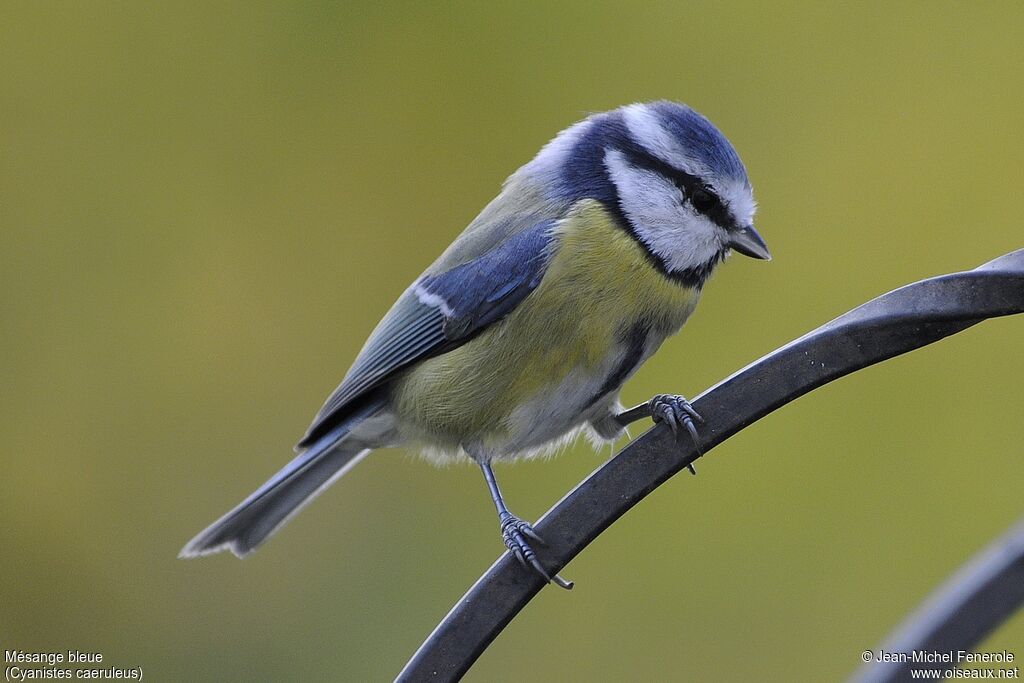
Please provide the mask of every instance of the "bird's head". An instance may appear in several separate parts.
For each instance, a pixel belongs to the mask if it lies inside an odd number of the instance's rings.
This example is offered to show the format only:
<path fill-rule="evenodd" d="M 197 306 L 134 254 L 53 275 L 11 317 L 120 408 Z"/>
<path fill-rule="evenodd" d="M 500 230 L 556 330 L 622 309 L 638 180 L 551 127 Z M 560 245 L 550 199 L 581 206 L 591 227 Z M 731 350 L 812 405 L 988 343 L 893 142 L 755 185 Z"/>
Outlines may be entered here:
<path fill-rule="evenodd" d="M 756 206 L 746 169 L 729 140 L 706 118 L 685 105 L 664 101 L 627 106 L 593 116 L 570 127 L 550 142 L 524 170 L 541 180 L 550 193 L 564 200 L 597 199 L 620 220 L 664 273 L 689 285 L 700 286 L 731 250 L 759 259 L 770 259 L 767 246 L 752 224 Z"/>

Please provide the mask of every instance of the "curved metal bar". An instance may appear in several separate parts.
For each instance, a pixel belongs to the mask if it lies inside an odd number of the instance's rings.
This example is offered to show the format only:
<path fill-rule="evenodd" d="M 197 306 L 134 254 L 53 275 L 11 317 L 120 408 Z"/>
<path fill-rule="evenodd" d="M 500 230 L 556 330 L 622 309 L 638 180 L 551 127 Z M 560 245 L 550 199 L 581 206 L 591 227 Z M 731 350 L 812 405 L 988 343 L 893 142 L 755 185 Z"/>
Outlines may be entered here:
<path fill-rule="evenodd" d="M 705 453 L 742 429 L 776 409 L 810 391 L 847 374 L 936 341 L 992 317 L 1024 312 L 1024 249 L 1018 250 L 973 270 L 928 279 L 891 291 L 845 314 L 756 361 L 695 398 L 691 404 L 706 419 L 700 435 Z M 577 486 L 538 521 L 534 528 L 550 545 L 535 550 L 550 574 L 556 574 L 610 525 L 660 485 L 699 457 L 692 445 L 678 445 L 667 428 L 660 425 L 641 435 Z M 398 675 L 397 681 L 457 681 L 513 618 L 546 585 L 536 572 L 526 571 L 506 552 L 480 577 L 429 636 Z"/>
<path fill-rule="evenodd" d="M 944 662 L 884 661 L 864 665 L 850 683 L 895 683 L 920 679 L 912 677 L 911 670 L 940 672 L 958 666 L 958 651 L 969 651 L 1024 604 L 1024 520 L 975 556 L 927 599 L 925 603 L 900 626 L 881 648 L 887 653 L 904 653 L 912 659 L 914 652 L 949 654 L 950 659 Z"/>

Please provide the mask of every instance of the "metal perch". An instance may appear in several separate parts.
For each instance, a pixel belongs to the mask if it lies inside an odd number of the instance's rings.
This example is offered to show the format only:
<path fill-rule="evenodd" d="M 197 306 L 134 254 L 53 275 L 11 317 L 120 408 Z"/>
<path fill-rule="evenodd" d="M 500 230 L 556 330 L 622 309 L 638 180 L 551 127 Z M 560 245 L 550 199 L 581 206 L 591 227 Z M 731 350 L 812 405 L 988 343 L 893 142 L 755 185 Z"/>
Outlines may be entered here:
<path fill-rule="evenodd" d="M 924 678 L 919 673 L 916 679 L 910 670 L 939 672 L 956 667 L 958 650 L 969 651 L 1024 604 L 1024 520 L 971 559 L 906 620 L 881 648 L 888 653 L 905 653 L 911 658 L 914 652 L 951 654 L 951 662 L 912 662 L 883 661 L 864 665 L 850 683 L 896 683 Z"/>
<path fill-rule="evenodd" d="M 986 319 L 1024 312 L 1024 248 L 998 258 L 974 270 L 931 278 L 891 291 L 845 314 L 756 361 L 700 395 L 691 403 L 706 421 L 701 433 L 705 453 L 742 429 L 785 404 L 837 378 L 952 335 Z M 537 522 L 535 529 L 549 545 L 536 551 L 548 574 L 554 575 L 610 525 L 661 484 L 690 465 L 699 457 L 692 445 L 679 445 L 666 427 L 659 425 L 640 436 L 576 487 Z M 457 681 L 505 627 L 545 585 L 537 573 L 525 571 L 507 552 L 470 588 L 424 642 L 398 676 L 397 681 Z"/>

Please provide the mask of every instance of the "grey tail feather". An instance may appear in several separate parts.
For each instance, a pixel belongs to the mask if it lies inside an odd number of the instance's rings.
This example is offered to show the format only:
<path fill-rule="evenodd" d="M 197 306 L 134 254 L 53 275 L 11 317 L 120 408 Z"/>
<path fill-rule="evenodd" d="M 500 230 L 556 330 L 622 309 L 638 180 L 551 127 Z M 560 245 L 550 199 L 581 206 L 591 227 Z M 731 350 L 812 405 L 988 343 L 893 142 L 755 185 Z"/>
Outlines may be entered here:
<path fill-rule="evenodd" d="M 373 405 L 371 410 L 363 410 L 316 441 L 241 503 L 190 540 L 179 553 L 179 558 L 191 558 L 228 550 L 241 558 L 252 552 L 330 485 L 358 463 L 370 451 L 362 444 L 347 442 L 346 438 L 354 426 L 379 409 L 380 405 Z"/>

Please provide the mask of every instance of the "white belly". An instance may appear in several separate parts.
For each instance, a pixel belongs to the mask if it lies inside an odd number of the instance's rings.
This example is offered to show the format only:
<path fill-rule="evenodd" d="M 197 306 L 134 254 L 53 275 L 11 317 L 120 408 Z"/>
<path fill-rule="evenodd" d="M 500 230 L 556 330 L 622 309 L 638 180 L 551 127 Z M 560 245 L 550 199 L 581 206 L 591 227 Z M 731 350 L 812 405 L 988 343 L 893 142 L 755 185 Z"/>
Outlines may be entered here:
<path fill-rule="evenodd" d="M 508 437 L 499 443 L 487 444 L 489 451 L 496 454 L 498 459 L 506 460 L 534 457 L 546 454 L 569 443 L 588 430 L 596 441 L 601 438 L 588 429 L 589 424 L 621 409 L 619 394 L 623 384 L 660 346 L 666 336 L 653 331 L 648 333 L 639 353 L 620 343 L 597 369 L 574 368 L 556 387 L 547 389 L 514 410 L 510 416 Z M 618 381 L 610 387 L 604 385 L 618 372 Z M 623 363 L 630 365 L 623 370 Z"/>

